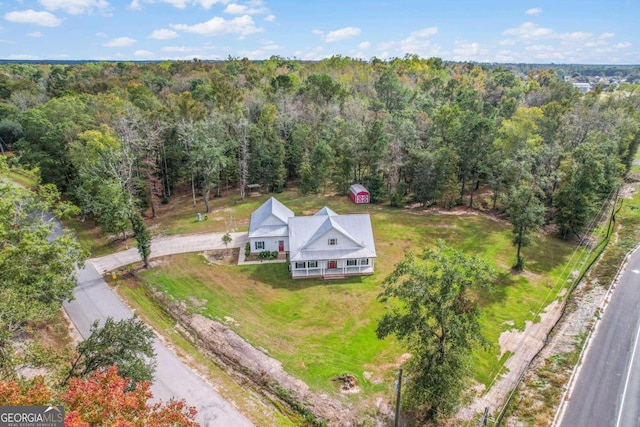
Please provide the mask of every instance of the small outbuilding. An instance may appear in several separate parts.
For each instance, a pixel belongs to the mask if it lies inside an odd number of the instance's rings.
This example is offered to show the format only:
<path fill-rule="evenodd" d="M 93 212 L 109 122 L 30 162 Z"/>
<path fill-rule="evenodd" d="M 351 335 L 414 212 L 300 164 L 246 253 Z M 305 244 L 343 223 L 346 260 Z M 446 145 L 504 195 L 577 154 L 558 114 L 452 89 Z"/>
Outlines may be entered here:
<path fill-rule="evenodd" d="M 360 184 L 354 184 L 350 186 L 349 197 L 357 204 L 370 203 L 370 193 L 365 187 Z"/>

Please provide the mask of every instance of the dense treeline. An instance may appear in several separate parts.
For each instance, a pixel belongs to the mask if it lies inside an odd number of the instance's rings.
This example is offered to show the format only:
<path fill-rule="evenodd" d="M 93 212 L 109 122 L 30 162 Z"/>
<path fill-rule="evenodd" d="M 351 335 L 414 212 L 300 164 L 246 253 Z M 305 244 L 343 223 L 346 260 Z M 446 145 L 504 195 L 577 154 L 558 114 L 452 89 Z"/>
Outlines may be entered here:
<path fill-rule="evenodd" d="M 472 64 L 446 64 L 438 58 L 423 59 L 413 56 L 387 61 L 363 61 L 338 56 L 307 64 L 277 56 L 262 62 L 231 58 L 224 62 L 86 63 L 66 65 L 0 64 L 0 132 L 3 148 L 13 150 L 21 164 L 39 166 L 43 182 L 54 184 L 108 232 L 125 234 L 131 227 L 131 212 L 145 211 L 154 216 L 156 206 L 171 197 L 177 184 L 188 184 L 209 209 L 209 198 L 235 186 L 242 198 L 247 184 L 257 183 L 268 191 L 277 192 L 294 182 L 303 193 L 334 191 L 344 195 L 350 183 L 359 182 L 369 187 L 374 202 L 389 202 L 394 206 L 415 203 L 452 207 L 457 205 L 500 210 L 514 224 L 514 241 L 519 253 L 531 232 L 546 223 L 556 223 L 562 238 L 580 234 L 629 169 L 640 139 L 638 91 L 596 92 L 582 95 L 548 69 L 532 69 L 524 79 L 503 68 L 487 68 Z"/>

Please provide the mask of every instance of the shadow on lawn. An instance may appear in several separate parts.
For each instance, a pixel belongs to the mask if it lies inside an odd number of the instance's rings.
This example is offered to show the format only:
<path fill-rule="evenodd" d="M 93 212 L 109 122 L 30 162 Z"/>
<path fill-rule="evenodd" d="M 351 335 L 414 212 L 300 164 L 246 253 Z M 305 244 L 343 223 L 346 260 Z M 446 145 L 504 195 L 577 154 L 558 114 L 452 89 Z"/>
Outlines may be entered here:
<path fill-rule="evenodd" d="M 354 276 L 341 279 L 328 280 L 318 279 L 295 279 L 291 278 L 288 268 L 288 264 L 280 263 L 272 264 L 260 264 L 244 267 L 252 270 L 249 276 L 252 280 L 262 283 L 275 289 L 287 289 L 293 291 L 305 289 L 316 286 L 339 285 L 344 285 L 363 284 L 368 276 Z"/>
<path fill-rule="evenodd" d="M 507 289 L 512 286 L 515 286 L 521 283 L 521 281 L 518 275 L 510 274 L 512 273 L 504 271 L 498 273 L 494 282 L 492 285 L 491 289 L 478 291 L 481 293 L 478 304 L 482 307 L 504 302 L 508 296 Z"/>

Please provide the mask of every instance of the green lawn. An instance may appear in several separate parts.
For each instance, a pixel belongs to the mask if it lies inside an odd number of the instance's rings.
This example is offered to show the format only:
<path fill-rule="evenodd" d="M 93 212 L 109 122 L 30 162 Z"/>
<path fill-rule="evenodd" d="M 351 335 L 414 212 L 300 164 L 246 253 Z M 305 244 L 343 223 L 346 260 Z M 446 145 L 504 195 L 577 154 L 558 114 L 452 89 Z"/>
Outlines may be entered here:
<path fill-rule="evenodd" d="M 540 236 L 534 245 L 523 250 L 527 261 L 527 273 L 514 275 L 510 270 L 516 251 L 511 245 L 511 227 L 504 222 L 472 214 L 447 215 L 406 209 L 394 209 L 373 205 L 354 205 L 345 197 L 300 196 L 292 191 L 275 196 L 298 214 L 309 214 L 326 204 L 339 213 L 371 212 L 378 256 L 375 275 L 336 281 L 306 280 L 293 281 L 289 277 L 286 264 L 271 264 L 247 266 L 229 266 L 209 265 L 197 254 L 170 257 L 164 264 L 142 273 L 145 281 L 190 304 L 193 309 L 215 319 L 232 318 L 231 327 L 253 344 L 267 349 L 270 354 L 282 362 L 286 370 L 304 380 L 315 391 L 334 391 L 338 388 L 330 379 L 341 373 L 352 372 L 360 379 L 363 393 L 350 398 L 357 400 L 380 393 L 392 393 L 394 371 L 403 352 L 400 344 L 391 339 L 380 341 L 375 337 L 375 327 L 385 308 L 376 300 L 383 279 L 407 251 L 419 252 L 440 238 L 460 250 L 478 255 L 492 264 L 500 272 L 493 290 L 476 294 L 483 311 L 482 327 L 489 341 L 496 344 L 489 350 L 475 353 L 473 374 L 477 381 L 488 385 L 501 370 L 506 357 L 500 358 L 500 350 L 497 344 L 500 333 L 514 327 L 522 330 L 527 320 L 536 321 L 541 310 L 555 299 L 562 288 L 570 285 L 565 267 L 574 250 L 569 244 L 547 236 Z M 268 197 L 262 196 L 231 207 L 225 211 L 238 220 L 248 214 Z M 191 221 L 189 217 L 176 215 L 172 222 L 178 229 Z M 217 209 L 221 209 L 224 199 L 216 199 Z M 246 222 L 237 228 L 246 227 Z"/>

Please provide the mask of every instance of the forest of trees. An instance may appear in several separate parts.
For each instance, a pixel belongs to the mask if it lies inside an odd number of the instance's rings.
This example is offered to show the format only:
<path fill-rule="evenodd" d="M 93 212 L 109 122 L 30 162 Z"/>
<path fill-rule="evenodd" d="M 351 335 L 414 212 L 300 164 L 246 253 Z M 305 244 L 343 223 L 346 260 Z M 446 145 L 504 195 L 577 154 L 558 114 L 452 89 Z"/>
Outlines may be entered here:
<path fill-rule="evenodd" d="M 506 69 L 408 56 L 402 59 L 365 61 L 337 56 L 317 62 L 304 62 L 278 57 L 258 62 L 235 58 L 220 62 L 193 61 L 144 63 L 110 62 L 62 64 L 0 64 L 0 135 L 3 151 L 14 151 L 14 160 L 26 166 L 38 166 L 44 183 L 52 183 L 81 209 L 81 215 L 96 221 L 104 231 L 125 237 L 140 221 L 140 213 L 153 217 L 159 204 L 169 200 L 179 184 L 189 189 L 209 207 L 210 198 L 232 188 L 243 199 L 246 185 L 256 183 L 272 193 L 294 185 L 303 193 L 347 192 L 350 183 L 360 182 L 369 188 L 373 202 L 385 202 L 398 207 L 411 203 L 449 208 L 460 205 L 500 212 L 513 224 L 513 240 L 518 249 L 516 267 L 523 267 L 520 249 L 541 225 L 555 224 L 561 238 L 579 236 L 605 201 L 611 198 L 632 162 L 640 140 L 640 90 L 598 91 L 582 95 L 550 69 L 530 69 L 525 77 Z"/>

